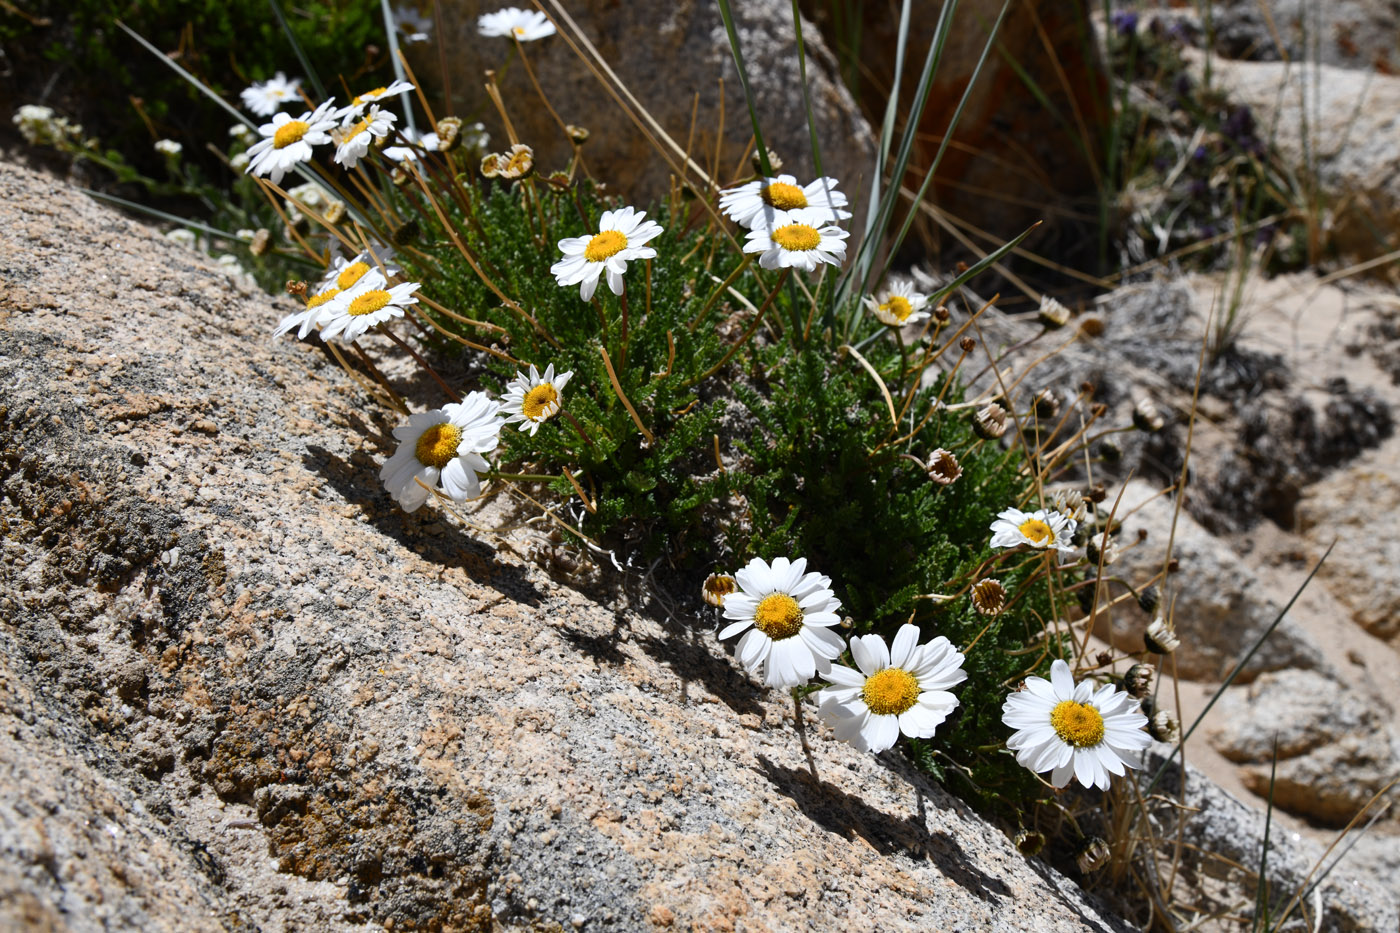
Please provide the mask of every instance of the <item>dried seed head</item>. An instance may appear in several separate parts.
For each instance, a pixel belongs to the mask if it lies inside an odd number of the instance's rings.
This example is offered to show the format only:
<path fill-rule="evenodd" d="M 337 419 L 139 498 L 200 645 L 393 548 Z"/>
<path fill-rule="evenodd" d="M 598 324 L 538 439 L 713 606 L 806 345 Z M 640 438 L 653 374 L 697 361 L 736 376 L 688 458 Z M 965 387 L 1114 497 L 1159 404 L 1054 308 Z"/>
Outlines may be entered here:
<path fill-rule="evenodd" d="M 581 145 L 587 142 L 590 136 L 590 131 L 586 128 L 582 126 L 569 123 L 566 127 L 566 133 L 574 144 Z"/>
<path fill-rule="evenodd" d="M 994 616 L 998 614 L 1005 608 L 1006 600 L 1006 590 L 998 578 L 986 578 L 975 583 L 971 589 L 971 599 L 974 607 L 978 613 L 984 616 Z"/>
<path fill-rule="evenodd" d="M 416 219 L 409 219 L 392 230 L 390 240 L 396 246 L 402 247 L 417 239 L 420 233 L 420 227 Z"/>
<path fill-rule="evenodd" d="M 1149 586 L 1140 591 L 1137 596 L 1137 601 L 1142 610 L 1149 615 L 1155 615 L 1160 603 L 1160 598 L 1158 590 L 1155 586 Z"/>
<path fill-rule="evenodd" d="M 260 228 L 255 233 L 249 245 L 250 253 L 254 256 L 260 256 L 265 254 L 270 247 L 271 235 L 269 230 L 265 228 Z"/>
<path fill-rule="evenodd" d="M 1097 389 L 1096 385 L 1092 382 L 1087 380 L 1080 383 L 1079 390 L 1084 397 L 1092 397 L 1095 393 Z"/>
<path fill-rule="evenodd" d="M 965 352 L 970 352 L 976 348 L 976 342 L 970 337 L 963 337 L 959 342 L 960 349 Z"/>
<path fill-rule="evenodd" d="M 1059 329 L 1069 322 L 1071 315 L 1069 309 L 1055 299 L 1047 295 L 1043 295 L 1040 304 L 1038 315 L 1040 321 L 1048 329 Z"/>
<path fill-rule="evenodd" d="M 932 452 L 926 468 L 930 479 L 940 485 L 950 485 L 961 476 L 962 470 L 955 456 L 948 450 L 940 448 Z"/>
<path fill-rule="evenodd" d="M 1106 498 L 1106 489 L 1102 483 L 1094 483 L 1084 495 L 1091 503 L 1102 503 Z"/>
<path fill-rule="evenodd" d="M 1124 676 L 1123 683 L 1124 688 L 1131 696 L 1140 699 L 1150 695 L 1155 674 L 1153 667 L 1147 664 L 1139 662 L 1132 665 Z"/>
<path fill-rule="evenodd" d="M 1111 652 L 1106 650 L 1101 650 L 1096 653 L 1095 659 L 1098 666 L 1102 667 L 1106 667 L 1113 662 L 1113 656 Z"/>
<path fill-rule="evenodd" d="M 1086 543 L 1086 554 L 1091 564 L 1109 566 L 1118 560 L 1120 553 L 1116 543 L 1107 531 L 1091 536 Z"/>
<path fill-rule="evenodd" d="M 304 296 L 308 288 L 306 281 L 289 280 L 286 284 L 286 290 L 289 295 L 296 296 Z"/>
<path fill-rule="evenodd" d="M 1060 404 L 1053 390 L 1049 388 L 1044 388 L 1035 395 L 1032 402 L 1032 408 L 1036 416 L 1042 420 L 1049 420 L 1055 418 L 1060 410 Z"/>
<path fill-rule="evenodd" d="M 1180 738 L 1180 724 L 1176 715 L 1171 710 L 1161 709 L 1149 718 L 1148 730 L 1152 737 L 1160 742 L 1169 743 L 1174 743 Z"/>
<path fill-rule="evenodd" d="M 1087 874 L 1102 868 L 1107 862 L 1111 853 L 1107 843 L 1099 837 L 1091 837 L 1076 856 L 1076 863 L 1081 872 Z"/>
<path fill-rule="evenodd" d="M 770 168 L 774 172 L 780 171 L 784 164 L 780 157 L 771 149 L 766 150 Z M 751 157 L 751 162 L 754 171 L 761 174 L 763 172 L 762 161 L 756 151 Z"/>
<path fill-rule="evenodd" d="M 439 139 L 439 150 L 445 152 L 450 151 L 458 146 L 462 139 L 461 129 L 463 121 L 457 117 L 445 117 L 437 121 L 435 129 Z"/>
<path fill-rule="evenodd" d="M 1080 333 L 1087 337 L 1096 338 L 1102 336 L 1105 330 L 1105 324 L 1102 318 L 1094 316 L 1082 318 L 1079 327 Z"/>
<path fill-rule="evenodd" d="M 1019 852 L 1028 858 L 1037 855 L 1044 847 L 1047 841 L 1046 836 L 1039 832 L 1031 830 L 1022 830 L 1014 837 L 1014 843 Z"/>
<path fill-rule="evenodd" d="M 712 573 L 705 580 L 702 587 L 702 595 L 706 603 L 716 607 L 722 607 L 726 597 L 734 592 L 737 587 L 736 581 L 732 576 Z"/>
<path fill-rule="evenodd" d="M 973 426 L 975 433 L 983 439 L 990 440 L 999 438 L 1007 431 L 1007 411 L 996 403 L 991 403 L 975 413 Z"/>
<path fill-rule="evenodd" d="M 951 313 L 947 307 L 943 305 L 939 305 L 933 312 L 935 319 L 941 323 L 945 323 L 951 318 Z"/>
<path fill-rule="evenodd" d="M 1150 398 L 1144 397 L 1135 402 L 1132 416 L 1133 424 L 1140 430 L 1150 433 L 1161 431 L 1165 424 L 1165 420 Z"/>
<path fill-rule="evenodd" d="M 1163 617 L 1159 616 L 1148 626 L 1144 636 L 1144 641 L 1148 650 L 1156 654 L 1165 655 L 1172 653 L 1180 644 L 1180 640 L 1173 628 Z"/>

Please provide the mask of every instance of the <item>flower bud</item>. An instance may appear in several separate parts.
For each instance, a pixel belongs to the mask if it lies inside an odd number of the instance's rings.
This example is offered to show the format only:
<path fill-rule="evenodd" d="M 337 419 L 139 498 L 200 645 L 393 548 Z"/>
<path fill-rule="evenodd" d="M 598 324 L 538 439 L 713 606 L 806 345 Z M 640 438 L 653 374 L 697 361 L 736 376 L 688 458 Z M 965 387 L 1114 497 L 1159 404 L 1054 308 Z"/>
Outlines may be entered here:
<path fill-rule="evenodd" d="M 1070 310 L 1057 300 L 1047 295 L 1043 295 L 1040 304 L 1038 315 L 1040 321 L 1048 329 L 1059 329 L 1070 321 Z"/>
<path fill-rule="evenodd" d="M 1165 655 L 1172 653 L 1180 644 L 1180 640 L 1173 628 L 1163 617 L 1159 616 L 1148 626 L 1144 636 L 1144 641 L 1148 650 L 1156 654 Z"/>
<path fill-rule="evenodd" d="M 1032 408 L 1038 419 L 1045 420 L 1054 419 L 1059 413 L 1060 405 L 1053 390 L 1046 388 L 1039 391 L 1034 397 L 1032 403 Z"/>
<path fill-rule="evenodd" d="M 736 590 L 737 586 L 736 581 L 732 576 L 712 573 L 705 580 L 702 587 L 702 595 L 706 603 L 719 608 L 723 606 L 725 598 Z"/>
<path fill-rule="evenodd" d="M 1155 740 L 1166 743 L 1176 743 L 1180 737 L 1180 724 L 1175 714 L 1170 710 L 1160 709 L 1150 717 L 1148 727 L 1148 731 Z"/>
<path fill-rule="evenodd" d="M 1091 564 L 1107 566 L 1112 564 L 1118 560 L 1120 553 L 1116 543 L 1107 531 L 1091 536 L 1086 543 L 1086 554 Z"/>
<path fill-rule="evenodd" d="M 959 342 L 959 348 L 965 352 L 970 352 L 975 349 L 976 343 L 973 338 L 964 336 Z"/>
<path fill-rule="evenodd" d="M 590 131 L 586 128 L 582 126 L 572 124 L 568 124 L 565 129 L 567 134 L 572 142 L 576 145 L 583 145 L 590 138 Z"/>
<path fill-rule="evenodd" d="M 462 119 L 448 116 L 438 120 L 435 127 L 439 140 L 438 150 L 445 152 L 450 151 L 458 146 L 461 141 L 461 135 Z"/>
<path fill-rule="evenodd" d="M 999 438 L 1007 431 L 1007 411 L 996 403 L 991 403 L 975 413 L 973 425 L 975 433 L 980 437 L 986 440 L 991 440 Z"/>
<path fill-rule="evenodd" d="M 1133 424 L 1140 430 L 1150 433 L 1161 431 L 1165 424 L 1165 420 L 1150 398 L 1143 397 L 1135 403 L 1132 415 Z"/>
<path fill-rule="evenodd" d="M 1102 868 L 1107 862 L 1111 853 L 1107 843 L 1098 837 L 1091 837 L 1076 856 L 1076 864 L 1081 872 L 1087 874 Z"/>
<path fill-rule="evenodd" d="M 1137 601 L 1143 612 L 1149 615 L 1155 615 L 1160 603 L 1160 598 L 1158 590 L 1155 586 L 1149 586 L 1140 591 L 1137 595 Z"/>
<path fill-rule="evenodd" d="M 995 578 L 986 578 L 975 583 L 971 589 L 971 600 L 976 611 L 983 616 L 994 616 L 1000 613 L 1005 607 L 1007 594 L 1001 582 Z"/>

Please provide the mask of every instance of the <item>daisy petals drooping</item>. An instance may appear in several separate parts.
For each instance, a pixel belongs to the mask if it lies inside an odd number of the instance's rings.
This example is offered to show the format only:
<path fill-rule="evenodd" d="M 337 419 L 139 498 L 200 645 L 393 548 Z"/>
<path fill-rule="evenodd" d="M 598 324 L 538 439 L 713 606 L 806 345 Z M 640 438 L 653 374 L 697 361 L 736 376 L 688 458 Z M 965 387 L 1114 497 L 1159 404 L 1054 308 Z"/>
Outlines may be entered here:
<path fill-rule="evenodd" d="M 761 673 L 766 685 L 786 689 L 804 684 L 817 673 L 826 674 L 845 646 L 840 637 L 829 630 L 840 622 L 837 612 L 841 604 L 830 588 L 830 578 L 817 573 L 805 573 L 806 558 L 791 561 L 780 556 L 771 565 L 757 557 L 733 576 L 738 588 L 723 599 L 723 616 L 733 621 L 718 634 L 721 640 L 745 631 L 736 648 L 736 657 L 749 673 Z"/>
<path fill-rule="evenodd" d="M 930 316 L 928 312 L 924 310 L 928 302 L 928 296 L 917 293 L 914 282 L 908 279 L 892 278 L 884 289 L 875 296 L 867 296 L 863 300 L 868 310 L 882 323 L 892 327 L 900 327 L 922 322 Z"/>
<path fill-rule="evenodd" d="M 615 295 L 622 295 L 625 286 L 623 278 L 629 261 L 656 257 L 655 249 L 644 245 L 664 231 L 656 222 L 645 219 L 646 214 L 629 206 L 603 212 L 599 222 L 599 233 L 563 239 L 557 244 L 565 257 L 553 264 L 550 270 L 561 287 L 580 285 L 581 300 L 589 301 L 595 292 L 600 278 L 606 271 L 608 286 Z"/>
<path fill-rule="evenodd" d="M 993 536 L 989 545 L 994 548 L 1008 548 L 1026 545 L 1038 549 L 1054 548 L 1063 551 L 1073 551 L 1075 547 L 1072 540 L 1077 527 L 1075 521 L 1054 510 L 1039 510 L 1027 513 L 1012 507 L 998 514 L 997 519 L 990 526 Z"/>
<path fill-rule="evenodd" d="M 760 253 L 759 264 L 766 269 L 795 268 L 811 272 L 824 262 L 838 267 L 845 259 L 847 231 L 830 224 L 826 216 L 809 209 L 798 209 L 790 212 L 781 211 L 775 212 L 772 227 L 756 227 L 750 230 L 743 248 L 744 253 Z"/>
<path fill-rule="evenodd" d="M 271 122 L 258 127 L 263 138 L 247 149 L 250 162 L 245 172 L 258 176 L 268 176 L 271 183 L 280 185 L 283 177 L 299 163 L 309 161 L 313 154 L 313 147 L 331 142 L 329 132 L 335 125 L 332 101 L 326 101 L 313 112 L 308 112 L 296 119 L 285 113 L 276 113 Z"/>
<path fill-rule="evenodd" d="M 408 512 L 413 512 L 423 504 L 431 494 L 430 490 L 440 488 L 449 497 L 458 502 L 481 495 L 479 474 L 489 473 L 490 467 L 483 455 L 496 450 L 503 421 L 496 414 L 496 403 L 483 392 L 472 392 L 460 403 L 446 405 L 442 408 L 413 415 L 393 432 L 399 444 L 395 453 L 381 468 L 380 477 L 392 497 Z"/>
<path fill-rule="evenodd" d="M 529 431 L 533 437 L 543 423 L 561 410 L 562 391 L 572 376 L 572 371 L 562 373 L 555 377 L 553 365 L 549 364 L 542 378 L 535 365 L 531 365 L 528 376 L 519 372 L 507 387 L 499 409 L 500 413 L 506 416 L 505 423 L 521 422 L 519 431 Z"/>
<path fill-rule="evenodd" d="M 1050 680 L 1036 676 L 1027 677 L 1024 690 L 1009 695 L 1003 706 L 1003 723 L 1014 732 L 1006 746 L 1016 753 L 1018 763 L 1037 773 L 1050 772 L 1050 783 L 1057 788 L 1064 787 L 1073 776 L 1084 786 L 1108 790 L 1111 775 L 1123 775 L 1126 767 L 1141 768 L 1138 754 L 1149 746 L 1151 738 L 1143 729 L 1148 722 L 1133 697 L 1110 684 L 1095 689 L 1091 680 L 1075 684 L 1068 663 L 1058 659 L 1052 663 Z"/>
<path fill-rule="evenodd" d="M 850 648 L 859 670 L 835 664 L 824 676 L 831 684 L 817 693 L 818 715 L 832 726 L 838 737 L 862 751 L 880 752 L 892 746 L 901 733 L 912 738 L 929 738 L 959 702 L 949 690 L 967 678 L 962 666 L 964 658 L 943 635 L 919 646 L 919 629 L 908 623 L 898 630 L 891 648 L 877 635 L 871 634 L 851 639 Z"/>

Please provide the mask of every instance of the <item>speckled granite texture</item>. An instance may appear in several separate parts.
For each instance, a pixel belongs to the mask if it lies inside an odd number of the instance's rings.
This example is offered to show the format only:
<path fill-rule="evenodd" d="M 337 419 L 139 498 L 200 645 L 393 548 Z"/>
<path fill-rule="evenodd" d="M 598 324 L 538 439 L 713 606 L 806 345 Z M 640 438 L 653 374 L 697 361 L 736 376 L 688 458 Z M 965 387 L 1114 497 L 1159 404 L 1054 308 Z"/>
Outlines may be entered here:
<path fill-rule="evenodd" d="M 670 620 L 589 599 L 434 507 L 409 517 L 396 510 L 376 480 L 395 418 L 374 408 L 320 346 L 267 339 L 285 304 L 237 283 L 210 261 L 42 176 L 0 163 L 0 375 L 3 434 L 0 585 L 0 927 L 49 930 L 646 929 L 743 930 L 1126 930 L 1067 879 L 1020 856 L 1002 834 L 892 758 L 858 755 L 814 723 L 809 733 L 820 784 L 809 773 L 786 699 L 762 693 L 715 642 L 709 622 Z M 472 519 L 485 526 L 504 517 L 499 502 Z"/>

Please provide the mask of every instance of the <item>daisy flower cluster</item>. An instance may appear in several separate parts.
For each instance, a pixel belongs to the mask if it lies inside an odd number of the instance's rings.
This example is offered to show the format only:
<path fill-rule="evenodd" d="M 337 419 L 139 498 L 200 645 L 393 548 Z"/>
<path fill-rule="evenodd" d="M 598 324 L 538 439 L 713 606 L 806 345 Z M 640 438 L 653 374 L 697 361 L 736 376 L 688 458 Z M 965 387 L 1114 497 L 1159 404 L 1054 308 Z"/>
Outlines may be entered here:
<path fill-rule="evenodd" d="M 849 232 L 836 225 L 853 215 L 843 207 L 848 203 L 835 178 L 823 177 L 801 186 L 795 176 L 783 174 L 775 177 L 764 177 L 721 192 L 718 206 L 726 216 L 748 230 L 743 252 L 759 255 L 759 265 L 766 269 L 796 268 L 809 273 L 823 264 L 838 266 L 844 261 Z"/>

